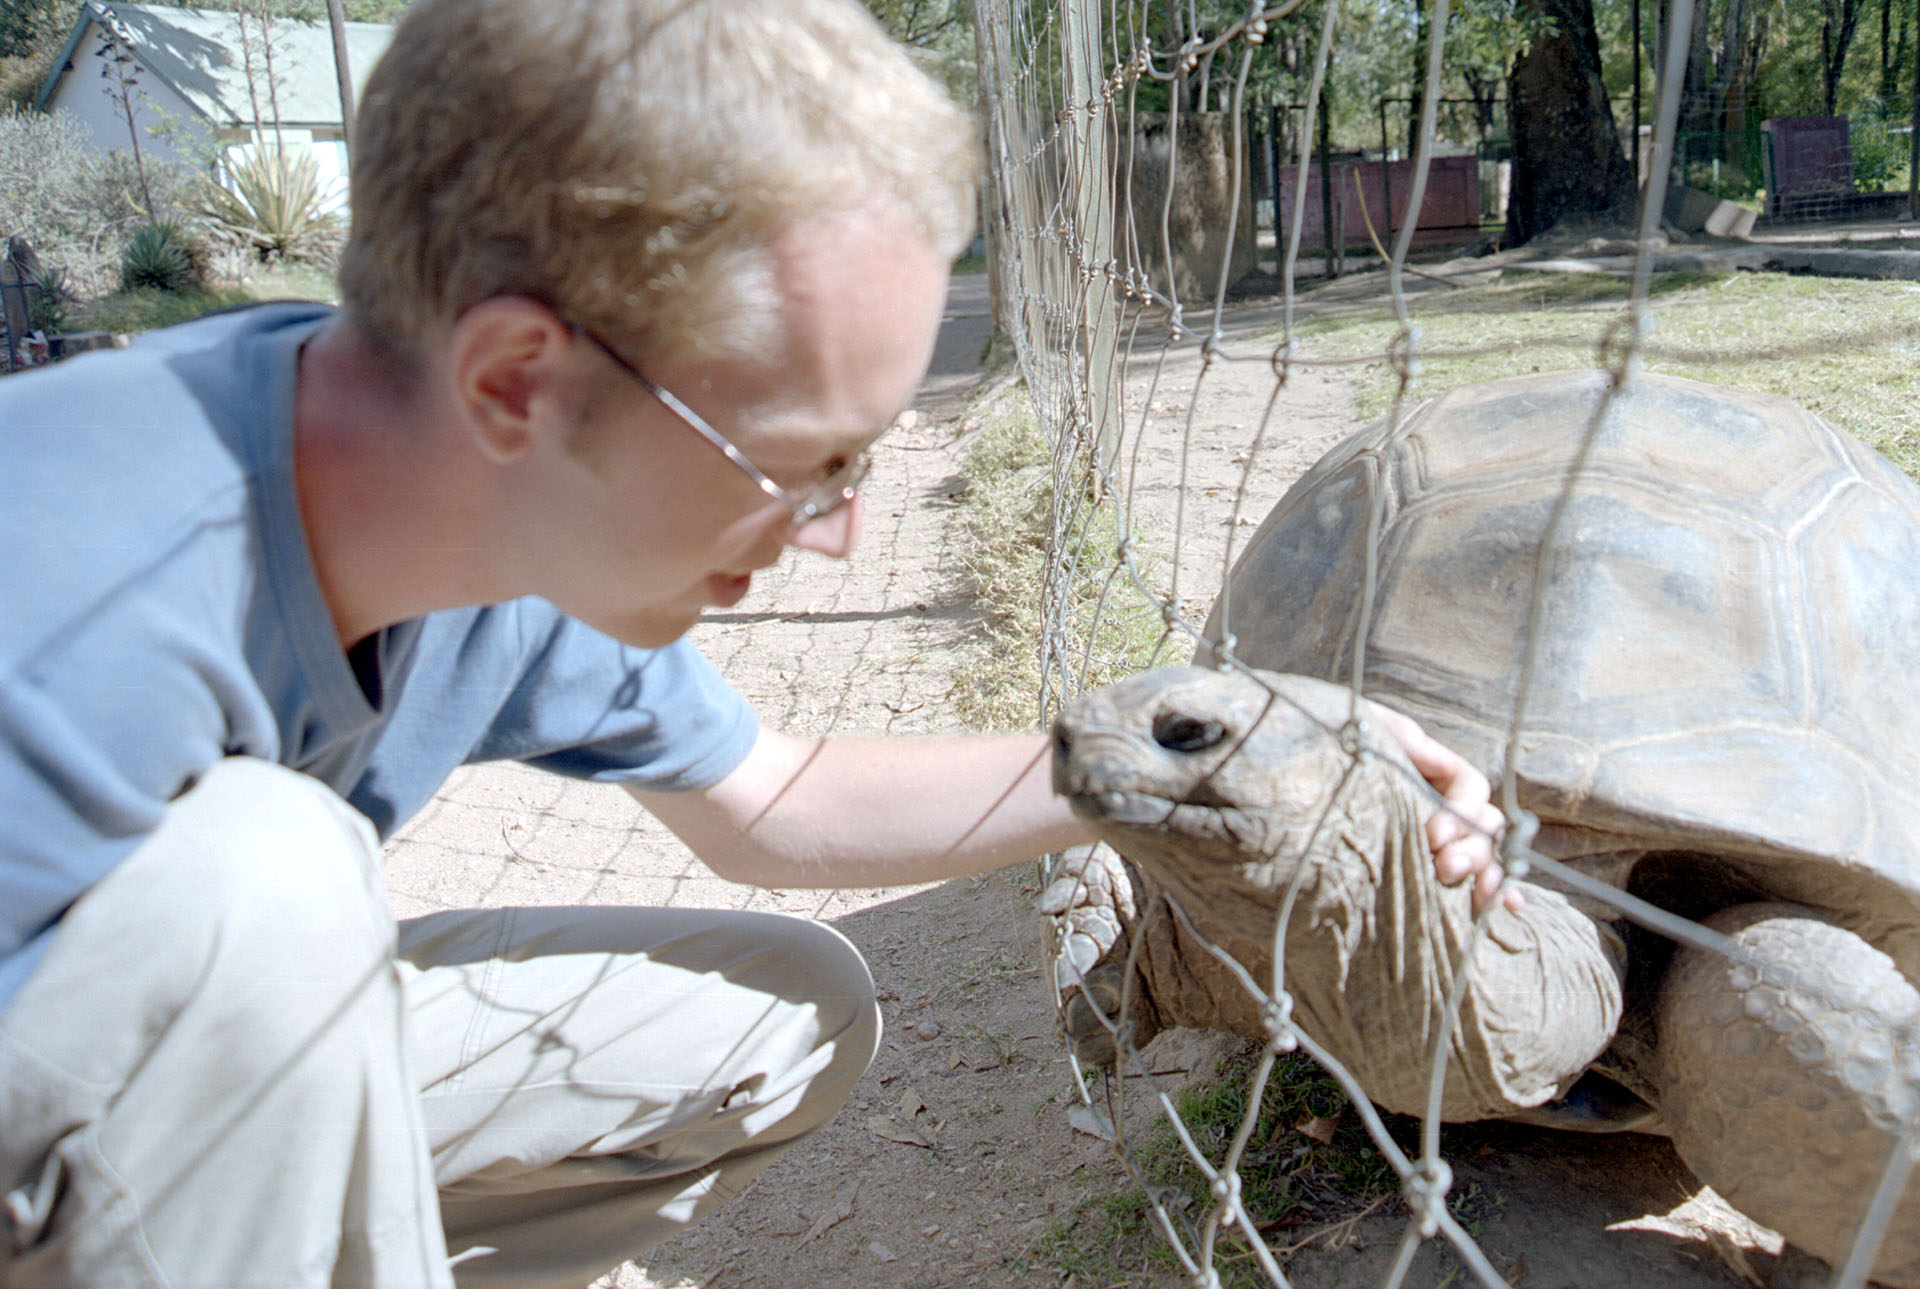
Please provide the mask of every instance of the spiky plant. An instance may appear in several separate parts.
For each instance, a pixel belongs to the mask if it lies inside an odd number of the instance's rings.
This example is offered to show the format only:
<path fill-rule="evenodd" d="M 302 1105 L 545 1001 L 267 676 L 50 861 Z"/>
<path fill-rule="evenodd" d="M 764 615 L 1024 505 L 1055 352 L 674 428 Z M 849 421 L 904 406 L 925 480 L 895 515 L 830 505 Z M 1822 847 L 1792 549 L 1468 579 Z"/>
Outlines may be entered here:
<path fill-rule="evenodd" d="M 260 259 L 296 258 L 324 247 L 337 222 L 324 209 L 317 164 L 309 150 L 281 150 L 263 145 L 226 165 L 227 181 L 224 185 L 208 180 L 199 206 L 216 223 L 251 246 Z"/>
<path fill-rule="evenodd" d="M 206 285 L 205 255 L 190 233 L 175 221 L 163 220 L 144 225 L 135 230 L 122 254 L 120 272 L 122 290 L 146 288 L 170 291 L 181 291 Z"/>

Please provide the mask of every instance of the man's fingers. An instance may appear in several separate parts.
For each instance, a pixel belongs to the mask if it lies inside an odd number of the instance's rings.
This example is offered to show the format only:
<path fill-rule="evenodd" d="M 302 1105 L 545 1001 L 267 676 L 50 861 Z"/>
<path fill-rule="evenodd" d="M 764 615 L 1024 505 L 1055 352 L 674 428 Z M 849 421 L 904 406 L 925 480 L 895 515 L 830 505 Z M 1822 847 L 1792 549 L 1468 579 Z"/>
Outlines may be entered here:
<path fill-rule="evenodd" d="M 1431 736 L 1412 717 L 1369 702 L 1370 712 L 1401 746 L 1415 768 L 1441 796 L 1443 802 L 1427 820 L 1427 836 L 1434 855 L 1435 875 L 1443 884 L 1452 885 L 1471 879 L 1475 908 L 1483 908 L 1495 899 L 1504 875 L 1495 855 L 1494 841 L 1505 819 L 1491 800 L 1491 785 L 1485 776 L 1467 760 Z M 1507 907 L 1517 909 L 1523 903 L 1519 890 L 1513 889 L 1503 899 Z"/>

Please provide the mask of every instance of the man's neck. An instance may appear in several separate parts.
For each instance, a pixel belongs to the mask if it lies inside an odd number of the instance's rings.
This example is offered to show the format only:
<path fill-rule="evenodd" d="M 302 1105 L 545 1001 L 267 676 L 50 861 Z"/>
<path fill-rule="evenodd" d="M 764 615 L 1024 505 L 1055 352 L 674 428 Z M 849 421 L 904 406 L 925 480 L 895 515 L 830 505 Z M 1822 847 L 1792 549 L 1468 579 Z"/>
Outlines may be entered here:
<path fill-rule="evenodd" d="M 386 626 L 433 610 L 511 598 L 492 571 L 484 463 L 464 451 L 448 406 L 439 401 L 431 360 L 411 380 L 396 380 L 392 368 L 344 313 L 328 323 L 302 348 L 295 407 L 295 479 L 306 535 L 321 587 L 343 648 Z"/>

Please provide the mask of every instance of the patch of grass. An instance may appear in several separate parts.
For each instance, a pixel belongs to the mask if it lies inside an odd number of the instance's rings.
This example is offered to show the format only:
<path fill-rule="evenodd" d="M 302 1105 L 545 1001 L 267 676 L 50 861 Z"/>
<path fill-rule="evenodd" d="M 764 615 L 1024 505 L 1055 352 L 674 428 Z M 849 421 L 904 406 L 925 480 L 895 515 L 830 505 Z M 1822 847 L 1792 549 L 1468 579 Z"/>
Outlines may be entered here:
<path fill-rule="evenodd" d="M 1132 1275 L 1152 1258 L 1155 1267 L 1172 1268 L 1176 1261 L 1151 1227 L 1146 1206 L 1137 1195 L 1111 1194 L 1082 1202 L 1069 1215 L 1052 1220 L 1030 1248 L 1017 1255 L 1016 1260 L 1027 1268 L 1046 1267 L 1055 1281 L 1094 1286 L 1125 1285 L 1133 1283 Z"/>
<path fill-rule="evenodd" d="M 994 393 L 975 412 L 984 425 L 961 473 L 967 487 L 963 563 L 987 619 L 987 642 L 960 668 L 957 689 L 959 715 L 968 726 L 985 729 L 1029 729 L 1038 720 L 1040 622 L 1031 607 L 1045 579 L 1046 539 L 1052 494 L 1049 445 L 1041 425 L 1028 404 L 1024 385 L 1015 383 Z"/>
<path fill-rule="evenodd" d="M 68 328 L 133 333 L 160 328 L 195 319 L 213 310 L 259 301 L 284 300 L 328 300 L 337 297 L 337 286 L 330 272 L 308 264 L 289 262 L 259 268 L 239 280 L 216 282 L 211 287 L 173 291 L 145 288 L 115 292 L 88 301 L 72 310 Z"/>
<path fill-rule="evenodd" d="M 965 1041 L 977 1042 L 986 1046 L 1001 1065 L 1011 1065 L 1021 1061 L 1022 1055 L 1018 1048 L 1019 1038 L 1010 1031 L 971 1025 L 961 1029 L 960 1037 Z"/>
<path fill-rule="evenodd" d="M 297 260 L 278 260 L 251 265 L 237 283 L 259 300 L 295 300 L 330 301 L 339 298 L 339 289 L 335 274 L 329 269 L 309 262 Z"/>
<path fill-rule="evenodd" d="M 1114 508 L 1083 483 L 1071 483 L 1063 494 L 1050 445 L 1022 384 L 1014 383 L 989 396 L 972 414 L 984 426 L 962 472 L 967 486 L 964 565 L 988 620 L 986 644 L 960 670 L 957 692 L 960 716 L 969 726 L 986 729 L 1032 729 L 1039 720 L 1043 670 L 1057 679 L 1066 677 L 1073 691 L 1106 683 L 1148 666 L 1165 635 L 1161 611 L 1125 576 L 1106 573 L 1119 539 Z M 1068 624 L 1063 637 L 1080 642 L 1071 656 L 1048 645 L 1048 624 Z M 1149 563 L 1151 552 L 1136 552 L 1136 562 Z M 1048 578 L 1050 537 L 1055 575 Z"/>
<path fill-rule="evenodd" d="M 1338 1084 L 1304 1052 L 1279 1057 L 1260 1099 L 1256 1123 L 1238 1169 L 1244 1205 L 1266 1246 L 1285 1264 L 1285 1253 L 1375 1210 L 1403 1217 L 1398 1176 L 1375 1146 Z M 1157 1231 L 1146 1194 L 1134 1190 L 1083 1204 L 1067 1219 L 1055 1223 L 1028 1254 L 1085 1283 L 1118 1284 L 1148 1268 L 1163 1271 L 1177 1267 L 1177 1259 Z M 1180 1119 L 1210 1165 L 1219 1166 L 1246 1116 L 1258 1049 L 1248 1044 L 1207 1083 L 1186 1089 L 1176 1100 Z M 1211 1206 L 1206 1180 L 1171 1127 L 1160 1121 L 1136 1146 L 1135 1159 L 1153 1192 L 1183 1231 L 1185 1247 L 1198 1251 L 1198 1225 Z M 1216 1268 L 1228 1289 L 1268 1283 L 1237 1231 L 1227 1229 L 1216 1238 Z M 1456 1187 L 1447 1202 L 1450 1213 L 1473 1233 L 1504 1204 L 1503 1198 L 1471 1183 Z M 1404 1147 L 1416 1139 L 1419 1126 L 1411 1119 L 1388 1115 L 1387 1125 Z M 1451 1134 L 1443 1128 L 1443 1150 Z M 1319 1136 L 1299 1130 L 1311 1125 Z"/>
<path fill-rule="evenodd" d="M 244 287 L 218 286 L 210 288 L 173 291 L 147 287 L 125 290 L 91 300 L 74 310 L 71 325 L 77 329 L 99 330 L 120 333 L 133 333 L 165 327 L 192 320 L 214 310 L 248 302 L 256 298 Z"/>
<path fill-rule="evenodd" d="M 1647 370 L 1784 396 L 1813 411 L 1887 455 L 1911 476 L 1920 477 L 1920 284 L 1760 273 L 1728 275 L 1656 274 L 1652 284 L 1654 327 L 1642 355 Z M 1421 369 L 1410 396 L 1421 400 L 1456 386 L 1518 374 L 1595 366 L 1599 341 L 1628 302 L 1628 281 L 1618 277 L 1509 272 L 1491 284 L 1423 298 L 1414 305 Z M 1391 314 L 1383 308 L 1335 318 L 1308 319 L 1298 333 L 1311 352 L 1325 357 L 1358 357 L 1381 349 L 1394 332 Z M 1384 360 L 1367 367 L 1359 407 L 1368 416 L 1384 415 L 1392 401 L 1396 376 Z"/>

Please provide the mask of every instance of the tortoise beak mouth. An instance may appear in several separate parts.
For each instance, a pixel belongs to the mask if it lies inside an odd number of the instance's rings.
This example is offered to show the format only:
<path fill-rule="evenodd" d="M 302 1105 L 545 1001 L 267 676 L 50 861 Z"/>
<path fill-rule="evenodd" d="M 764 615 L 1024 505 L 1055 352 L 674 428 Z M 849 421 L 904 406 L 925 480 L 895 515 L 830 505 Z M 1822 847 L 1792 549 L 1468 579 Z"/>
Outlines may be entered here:
<path fill-rule="evenodd" d="M 1165 798 L 1146 793 L 1106 789 L 1063 793 L 1077 816 L 1093 824 L 1156 825 L 1167 820 L 1174 812 L 1175 804 Z"/>

